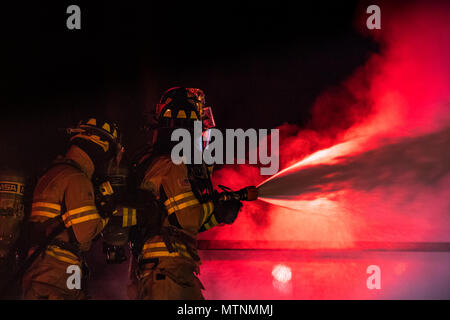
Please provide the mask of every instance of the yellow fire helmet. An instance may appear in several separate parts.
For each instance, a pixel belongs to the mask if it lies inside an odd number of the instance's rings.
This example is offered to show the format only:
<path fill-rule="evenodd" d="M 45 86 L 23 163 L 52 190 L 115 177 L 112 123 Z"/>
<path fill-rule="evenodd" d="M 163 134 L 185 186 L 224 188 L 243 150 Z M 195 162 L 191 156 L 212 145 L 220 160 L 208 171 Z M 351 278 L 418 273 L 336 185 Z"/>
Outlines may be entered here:
<path fill-rule="evenodd" d="M 71 135 L 72 135 L 70 139 L 71 141 L 78 138 L 88 140 L 98 145 L 106 152 L 113 150 L 117 154 L 123 148 L 121 142 L 121 135 L 118 127 L 116 123 L 108 121 L 100 120 L 96 118 L 89 118 L 87 121 L 81 120 L 76 127 L 66 129 L 66 132 Z"/>

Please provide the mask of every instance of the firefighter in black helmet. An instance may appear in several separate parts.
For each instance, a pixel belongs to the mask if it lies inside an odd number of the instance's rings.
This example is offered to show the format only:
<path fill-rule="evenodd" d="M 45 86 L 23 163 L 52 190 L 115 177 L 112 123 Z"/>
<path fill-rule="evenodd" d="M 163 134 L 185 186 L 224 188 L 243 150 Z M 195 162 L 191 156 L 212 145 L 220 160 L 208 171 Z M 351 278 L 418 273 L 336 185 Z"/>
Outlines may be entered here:
<path fill-rule="evenodd" d="M 67 282 L 68 276 L 67 269 L 71 264 L 81 268 L 83 261 L 83 252 L 89 250 L 91 242 L 106 225 L 110 217 L 115 211 L 111 187 L 107 184 L 102 184 L 101 195 L 97 190 L 93 182 L 94 177 L 101 177 L 103 173 L 114 160 L 119 161 L 123 149 L 120 141 L 121 137 L 117 125 L 111 122 L 93 118 L 82 121 L 74 128 L 66 129 L 71 136 L 69 148 L 64 157 L 58 158 L 38 181 L 34 191 L 31 215 L 29 221 L 32 226 L 34 242 L 30 250 L 30 254 L 37 249 L 39 243 L 60 226 L 61 231 L 48 241 L 43 251 L 26 271 L 22 282 L 24 299 L 80 299 L 85 297 L 84 288 L 68 288 Z"/>
<path fill-rule="evenodd" d="M 174 144 L 171 140 L 171 133 L 178 128 L 184 128 L 193 132 L 194 121 L 201 121 L 204 131 L 214 126 L 211 108 L 206 108 L 204 92 L 200 89 L 176 87 L 165 92 L 151 117 L 149 128 L 155 129 L 152 138 L 152 150 L 138 161 L 139 183 L 140 188 L 151 193 L 159 204 L 154 210 L 146 212 L 147 216 L 157 215 L 157 207 L 162 216 L 160 229 L 144 228 L 142 230 L 153 230 L 146 233 L 140 233 L 139 245 L 135 245 L 138 264 L 136 276 L 138 299 L 203 299 L 202 291 L 203 287 L 196 275 L 199 273 L 200 259 L 198 255 L 196 241 L 198 233 L 209 229 L 222 223 L 233 223 L 242 205 L 239 200 L 231 199 L 225 202 L 214 202 L 214 193 L 210 177 L 211 169 L 204 164 L 173 164 L 170 155 Z"/>

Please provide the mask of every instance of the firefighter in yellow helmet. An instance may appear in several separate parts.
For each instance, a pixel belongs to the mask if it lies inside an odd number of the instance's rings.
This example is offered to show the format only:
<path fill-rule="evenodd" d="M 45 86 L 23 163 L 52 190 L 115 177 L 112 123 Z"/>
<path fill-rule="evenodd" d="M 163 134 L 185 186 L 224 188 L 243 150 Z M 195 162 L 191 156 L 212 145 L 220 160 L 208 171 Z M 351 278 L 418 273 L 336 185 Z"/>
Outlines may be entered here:
<path fill-rule="evenodd" d="M 210 177 L 210 171 L 206 164 L 173 164 L 170 154 L 174 144 L 171 140 L 171 133 L 178 128 L 185 128 L 193 133 L 194 121 L 201 121 L 204 131 L 214 126 L 211 109 L 205 107 L 204 93 L 200 89 L 175 87 L 165 92 L 156 108 L 150 128 L 155 128 L 152 135 L 153 148 L 149 153 L 141 157 L 137 164 L 138 180 L 140 188 L 154 196 L 158 205 L 138 215 L 138 224 L 141 230 L 134 239 L 133 248 L 138 263 L 136 278 L 137 299 L 203 299 L 202 291 L 203 287 L 196 275 L 199 273 L 200 260 L 197 250 L 197 234 L 223 223 L 231 224 L 235 220 L 242 205 L 239 200 L 233 199 L 222 202 L 215 202 L 213 189 Z M 156 228 L 159 219 L 162 225 Z"/>
<path fill-rule="evenodd" d="M 106 183 L 102 185 L 103 197 L 96 191 L 93 182 L 93 177 L 100 177 L 114 159 L 118 159 L 123 149 L 120 143 L 120 134 L 117 125 L 111 122 L 91 118 L 86 121 L 82 121 L 74 128 L 66 129 L 71 135 L 69 148 L 65 156 L 57 159 L 39 180 L 34 191 L 32 209 L 29 221 L 32 226 L 33 240 L 30 252 L 31 256 L 43 242 L 45 247 L 27 270 L 22 280 L 23 294 L 24 299 L 81 299 L 85 297 L 84 288 L 68 286 L 68 277 L 72 274 L 67 272 L 69 266 L 76 265 L 82 270 L 83 259 L 82 254 L 90 248 L 91 242 L 107 224 L 110 215 L 115 211 L 110 189 Z"/>

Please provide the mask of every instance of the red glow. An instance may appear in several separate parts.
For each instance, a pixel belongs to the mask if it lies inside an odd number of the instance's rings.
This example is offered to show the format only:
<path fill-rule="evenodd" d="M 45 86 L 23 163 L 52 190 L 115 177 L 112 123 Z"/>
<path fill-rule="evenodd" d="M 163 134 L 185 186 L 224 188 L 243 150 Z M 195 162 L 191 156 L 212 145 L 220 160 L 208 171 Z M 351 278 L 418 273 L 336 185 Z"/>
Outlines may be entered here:
<path fill-rule="evenodd" d="M 283 170 L 273 177 L 267 179 L 266 183 L 301 169 L 327 164 L 333 165 L 342 164 L 344 159 L 367 153 L 367 165 L 370 170 L 370 152 L 380 150 L 388 144 L 402 143 L 408 138 L 418 138 L 450 126 L 450 39 L 449 11 L 426 6 L 391 13 L 393 19 L 384 21 L 384 32 L 380 40 L 384 48 L 381 54 L 375 54 L 337 89 L 333 88 L 319 96 L 313 108 L 313 118 L 308 128 L 300 130 L 291 125 L 281 125 L 280 150 L 280 163 Z M 357 241 L 449 241 L 450 223 L 447 216 L 450 191 L 448 166 L 441 171 L 445 174 L 430 184 L 416 172 L 406 172 L 394 182 L 389 179 L 398 169 L 384 163 L 375 176 L 367 175 L 368 184 L 374 179 L 374 187 L 364 189 L 354 184 L 364 182 L 363 179 L 335 184 L 318 185 L 317 191 L 285 197 L 271 197 L 262 193 L 262 200 L 271 204 L 247 203 L 234 225 L 213 230 L 203 235 L 207 239 L 260 240 L 291 240 L 322 241 L 336 244 Z M 259 175 L 257 168 L 249 166 L 222 169 L 214 175 L 215 182 L 238 188 L 247 185 L 261 185 L 266 178 Z M 428 150 L 405 150 L 419 164 L 434 163 Z M 381 155 L 381 160 L 385 162 L 390 159 Z M 337 100 L 340 106 L 336 112 L 335 104 Z M 377 180 L 386 181 L 385 186 Z"/>
<path fill-rule="evenodd" d="M 308 127 L 303 129 L 287 124 L 280 126 L 280 163 L 282 171 L 270 178 L 260 176 L 257 168 L 249 166 L 225 168 L 216 173 L 214 181 L 237 189 L 247 185 L 261 185 L 261 201 L 245 204 L 243 211 L 233 225 L 214 229 L 202 235 L 203 239 L 230 240 L 299 241 L 307 246 L 298 249 L 356 247 L 360 241 L 450 241 L 450 221 L 448 216 L 450 192 L 449 158 L 446 152 L 450 122 L 450 7 L 416 6 L 410 4 L 408 9 L 392 12 L 385 16 L 379 40 L 383 47 L 381 54 L 375 54 L 338 88 L 332 88 L 321 95 L 313 107 L 313 118 Z M 303 280 L 309 282 L 301 293 L 286 288 L 288 296 L 306 298 L 367 298 L 374 297 L 365 288 L 343 295 L 338 286 L 359 286 L 365 273 L 356 281 L 352 275 L 361 265 L 344 264 L 338 259 L 328 262 L 311 262 Z M 357 176 L 349 174 L 348 179 L 342 179 L 352 166 L 344 167 L 348 171 L 337 172 L 330 170 L 328 175 L 322 175 L 316 184 L 308 185 L 309 181 L 301 181 L 303 194 L 264 194 L 264 188 L 295 172 L 312 173 L 307 179 L 318 178 L 313 173 L 325 164 L 338 168 L 356 159 L 363 170 Z M 382 285 L 394 286 L 405 272 L 413 272 L 420 277 L 420 267 L 410 271 L 407 261 L 389 264 L 390 280 Z M 250 265 L 242 265 L 240 269 L 249 283 L 257 276 Z M 431 151 L 426 136 L 436 142 Z M 266 294 L 263 298 L 280 297 L 274 292 Z M 442 140 L 441 153 L 436 153 L 436 147 Z M 336 174 L 340 174 L 339 184 L 334 180 Z M 399 156 L 405 156 L 405 161 L 397 161 Z M 294 267 L 295 275 L 302 270 Z M 337 283 L 329 284 L 330 278 Z"/>

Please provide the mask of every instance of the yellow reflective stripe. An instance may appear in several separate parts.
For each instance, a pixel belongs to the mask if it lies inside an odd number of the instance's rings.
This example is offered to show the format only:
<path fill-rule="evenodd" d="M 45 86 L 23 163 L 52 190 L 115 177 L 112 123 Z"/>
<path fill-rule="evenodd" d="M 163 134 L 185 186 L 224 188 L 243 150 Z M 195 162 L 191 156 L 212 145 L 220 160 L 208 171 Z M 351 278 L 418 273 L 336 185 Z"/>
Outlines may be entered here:
<path fill-rule="evenodd" d="M 44 207 L 57 210 L 61 210 L 61 206 L 59 204 L 43 202 L 35 202 L 32 204 L 32 208 L 37 207 Z"/>
<path fill-rule="evenodd" d="M 41 216 L 50 218 L 54 218 L 60 215 L 57 213 L 53 213 L 45 211 L 42 211 L 34 210 L 31 212 L 31 216 Z"/>
<path fill-rule="evenodd" d="M 172 256 L 180 256 L 180 253 L 176 252 L 173 252 L 171 253 L 167 251 L 164 251 L 160 252 L 149 252 L 144 254 L 143 257 L 145 259 L 155 257 L 160 257 L 165 256 L 163 257 Z"/>
<path fill-rule="evenodd" d="M 204 214 L 201 222 L 200 225 L 203 225 L 204 223 L 207 219 L 212 213 L 214 209 L 214 206 L 211 200 L 210 202 L 204 203 L 202 205 Z"/>
<path fill-rule="evenodd" d="M 153 257 L 164 256 L 185 256 L 191 258 L 191 257 L 187 251 L 186 247 L 184 244 L 178 243 L 174 243 L 173 246 L 178 250 L 175 252 L 169 252 L 164 242 L 157 242 L 153 243 L 148 243 L 143 246 L 142 254 L 144 259 Z"/>
<path fill-rule="evenodd" d="M 95 210 L 97 209 L 96 206 L 84 206 L 79 208 L 70 210 L 66 212 L 64 216 L 68 216 L 84 212 L 86 211 Z"/>
<path fill-rule="evenodd" d="M 157 242 L 153 243 L 148 243 L 143 246 L 143 249 L 154 248 L 166 248 L 165 243 L 163 242 Z"/>
<path fill-rule="evenodd" d="M 212 215 L 211 218 L 211 223 L 216 226 L 217 225 L 219 225 L 219 223 L 216 219 L 214 215 Z"/>
<path fill-rule="evenodd" d="M 143 251 L 147 250 L 148 249 L 165 249 L 167 250 L 166 246 L 164 242 L 159 242 L 157 243 L 153 243 L 147 244 L 143 246 Z M 174 243 L 173 246 L 181 249 L 186 250 L 186 246 L 180 243 Z"/>
<path fill-rule="evenodd" d="M 182 199 L 190 196 L 194 196 L 194 193 L 191 191 L 190 191 L 178 195 L 174 197 L 168 198 L 164 203 L 165 206 L 167 206 L 174 202 L 175 202 Z"/>
<path fill-rule="evenodd" d="M 34 202 L 32 205 L 32 209 L 31 216 L 41 216 L 50 218 L 54 218 L 60 215 L 60 211 L 61 207 L 59 204 L 43 202 Z"/>
<path fill-rule="evenodd" d="M 129 226 L 133 226 L 137 224 L 137 216 L 136 209 L 133 208 L 132 211 L 132 216 L 131 225 Z"/>
<path fill-rule="evenodd" d="M 81 263 L 79 261 L 70 259 L 70 258 L 59 256 L 54 253 L 50 251 L 47 251 L 47 254 L 57 259 L 58 260 L 71 264 L 77 264 Z"/>
<path fill-rule="evenodd" d="M 71 252 L 67 250 L 65 250 L 57 246 L 49 246 L 48 249 L 52 250 L 56 253 L 65 254 L 63 255 L 68 255 L 76 259 L 78 259 L 78 257 L 74 254 Z"/>
<path fill-rule="evenodd" d="M 211 215 L 210 221 L 204 225 L 204 226 L 206 230 L 210 229 L 215 226 L 219 225 L 219 224 L 214 215 Z"/>
<path fill-rule="evenodd" d="M 72 224 L 71 221 L 78 221 L 81 219 L 97 214 L 97 208 L 94 206 L 85 206 L 79 208 L 70 210 L 65 213 L 62 217 L 64 222 L 65 222 L 66 226 L 70 226 Z M 78 223 L 80 222 L 76 222 L 74 224 Z M 77 216 L 79 217 L 74 217 Z"/>
<path fill-rule="evenodd" d="M 186 251 L 187 249 L 185 245 L 180 243 L 174 243 L 173 246 L 177 248 L 183 250 L 181 251 Z"/>
<path fill-rule="evenodd" d="M 105 219 L 101 219 L 102 221 L 102 229 L 106 226 L 109 221 L 109 217 Z"/>
<path fill-rule="evenodd" d="M 99 219 L 101 219 L 100 215 L 97 213 L 93 213 L 95 214 L 92 214 L 78 218 L 73 219 L 69 221 L 65 224 L 67 228 L 73 225 L 82 223 L 88 221 Z"/>
<path fill-rule="evenodd" d="M 123 227 L 128 227 L 136 225 L 136 209 L 134 208 L 123 207 L 122 210 L 123 215 L 122 224 Z"/>
<path fill-rule="evenodd" d="M 46 251 L 46 254 L 50 255 L 58 260 L 72 264 L 80 264 L 80 261 L 79 261 L 77 256 L 70 252 L 71 251 L 64 250 L 55 246 L 49 246 Z"/>
<path fill-rule="evenodd" d="M 167 209 L 168 213 L 170 214 L 177 210 L 181 210 L 188 207 L 199 204 L 199 201 L 196 199 L 192 199 L 194 200 L 187 201 L 180 204 L 175 204 L 171 207 Z"/>
<path fill-rule="evenodd" d="M 80 138 L 84 139 L 89 140 L 98 145 L 106 152 L 108 151 L 109 147 L 109 142 L 107 141 L 102 141 L 99 136 L 95 135 L 89 135 L 81 134 L 81 133 L 72 137 L 71 140 L 72 141 L 73 139 Z"/>

